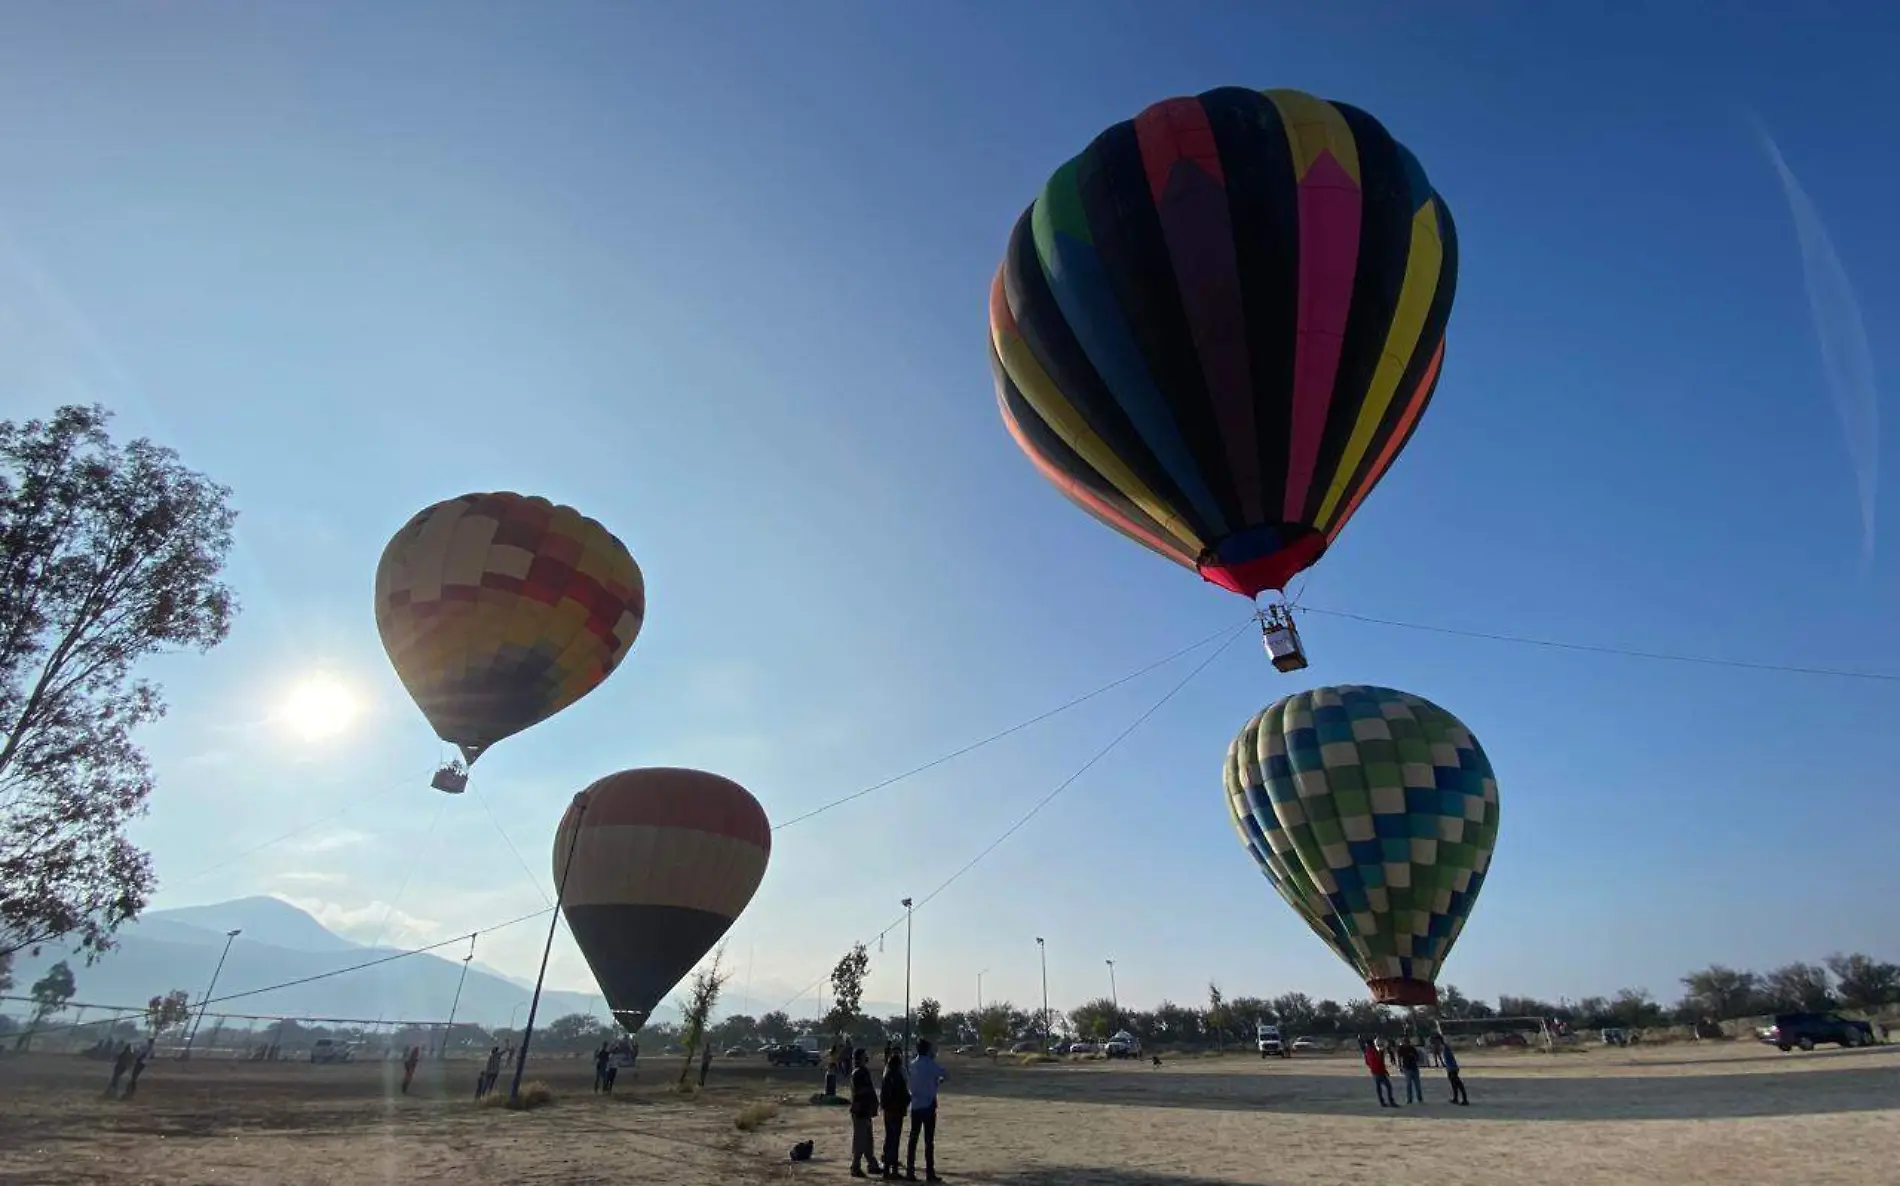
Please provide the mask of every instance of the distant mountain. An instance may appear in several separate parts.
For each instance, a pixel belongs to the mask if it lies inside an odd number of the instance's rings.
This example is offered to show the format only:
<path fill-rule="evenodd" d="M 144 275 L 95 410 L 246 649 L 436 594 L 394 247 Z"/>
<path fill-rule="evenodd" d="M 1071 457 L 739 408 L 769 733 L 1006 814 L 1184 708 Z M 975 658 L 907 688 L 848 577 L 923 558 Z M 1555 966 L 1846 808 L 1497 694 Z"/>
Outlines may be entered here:
<path fill-rule="evenodd" d="M 461 960 L 426 952 L 355 971 L 331 973 L 384 956 L 400 954 L 400 949 L 361 946 L 329 931 L 308 914 L 276 898 L 249 898 L 150 913 L 121 929 L 116 948 L 91 966 L 50 945 L 37 956 L 17 955 L 13 970 L 15 986 L 32 984 L 54 962 L 67 957 L 78 985 L 74 1000 L 95 1006 L 141 1008 L 152 996 L 183 988 L 195 1003 L 204 993 L 229 929 L 242 929 L 218 977 L 215 996 L 220 999 L 268 988 L 212 1008 L 272 1018 L 407 1021 L 428 1022 L 446 1019 L 462 970 Z M 533 987 L 471 965 L 456 1010 L 457 1020 L 498 1027 L 523 1018 Z M 577 1011 L 607 1019 L 606 1001 L 596 994 L 548 990 L 541 995 L 540 1016 L 546 1020 Z M 674 1010 L 664 1006 L 655 1010 L 655 1021 L 676 1021 Z"/>

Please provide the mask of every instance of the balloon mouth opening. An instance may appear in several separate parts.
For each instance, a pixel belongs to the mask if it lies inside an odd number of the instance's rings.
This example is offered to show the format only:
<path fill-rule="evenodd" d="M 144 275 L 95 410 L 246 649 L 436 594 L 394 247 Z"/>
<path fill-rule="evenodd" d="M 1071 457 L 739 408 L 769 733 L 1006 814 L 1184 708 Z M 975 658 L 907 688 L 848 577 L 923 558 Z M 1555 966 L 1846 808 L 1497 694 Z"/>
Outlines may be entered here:
<path fill-rule="evenodd" d="M 1438 1003 L 1438 996 L 1435 986 L 1428 982 L 1408 978 L 1398 977 L 1371 980 L 1367 982 L 1373 1001 L 1379 1004 L 1417 1007 L 1434 1006 Z"/>
<path fill-rule="evenodd" d="M 612 1014 L 616 1021 L 626 1030 L 630 1033 L 637 1033 L 643 1026 L 648 1017 L 648 1011 L 642 1010 L 612 1009 Z"/>

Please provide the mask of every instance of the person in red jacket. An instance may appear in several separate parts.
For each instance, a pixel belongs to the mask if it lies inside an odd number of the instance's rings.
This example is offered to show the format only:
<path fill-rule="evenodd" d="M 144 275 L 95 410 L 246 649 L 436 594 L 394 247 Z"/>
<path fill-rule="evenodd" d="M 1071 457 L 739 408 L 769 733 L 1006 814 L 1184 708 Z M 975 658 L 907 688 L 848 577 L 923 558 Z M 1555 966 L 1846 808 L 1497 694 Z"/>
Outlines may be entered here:
<path fill-rule="evenodd" d="M 1374 1080 L 1377 1096 L 1382 1107 L 1399 1107 L 1394 1097 L 1386 1062 L 1383 1054 L 1374 1042 L 1368 1041 L 1363 1042 L 1364 1060 Z"/>

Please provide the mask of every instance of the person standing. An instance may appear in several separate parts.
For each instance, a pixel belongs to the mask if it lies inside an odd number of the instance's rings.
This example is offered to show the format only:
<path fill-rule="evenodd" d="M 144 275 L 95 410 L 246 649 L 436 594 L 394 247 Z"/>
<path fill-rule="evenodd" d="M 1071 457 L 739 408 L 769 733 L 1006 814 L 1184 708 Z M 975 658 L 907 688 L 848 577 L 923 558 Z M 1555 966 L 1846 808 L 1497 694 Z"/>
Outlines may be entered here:
<path fill-rule="evenodd" d="M 401 1086 L 402 1093 L 407 1095 L 420 1059 L 420 1050 L 419 1045 L 412 1045 L 406 1053 L 403 1060 L 403 1074 Z"/>
<path fill-rule="evenodd" d="M 1442 1052 L 1442 1062 L 1447 1074 L 1447 1080 L 1452 1092 L 1451 1103 L 1468 1106 L 1469 1102 L 1464 1083 L 1461 1077 L 1458 1060 L 1448 1042 Z"/>
<path fill-rule="evenodd" d="M 1434 1032 L 1428 1037 L 1428 1049 L 1430 1060 L 1430 1065 L 1434 1068 L 1439 1068 L 1443 1066 L 1443 1053 L 1445 1046 L 1445 1041 L 1442 1033 Z"/>
<path fill-rule="evenodd" d="M 117 1096 L 120 1082 L 132 1063 L 133 1058 L 130 1043 L 123 1043 L 114 1061 L 110 1083 L 106 1091 L 107 1096 Z"/>
<path fill-rule="evenodd" d="M 593 1092 L 598 1093 L 602 1092 L 605 1084 L 607 1066 L 610 1058 L 609 1044 L 603 1040 L 594 1057 L 595 1067 L 595 1076 L 593 1084 Z"/>
<path fill-rule="evenodd" d="M 861 1178 L 866 1177 L 866 1163 L 872 1175 L 882 1175 L 883 1171 L 875 1156 L 873 1122 L 879 1111 L 878 1088 L 869 1069 L 867 1052 L 859 1049 L 852 1052 L 851 1094 L 849 1109 L 853 1128 L 851 1176 Z"/>
<path fill-rule="evenodd" d="M 910 1110 L 911 1094 L 906 1080 L 901 1049 L 888 1045 L 880 1094 L 880 1103 L 884 1122 L 883 1176 L 890 1181 L 898 1178 L 899 1143 L 906 1117 Z"/>
<path fill-rule="evenodd" d="M 916 1044 L 917 1055 L 911 1064 L 909 1077 L 911 1122 L 906 1162 L 906 1178 L 916 1180 L 917 1147 L 920 1134 L 923 1138 L 925 1153 L 926 1181 L 941 1182 L 934 1167 L 934 1145 L 939 1087 L 947 1075 L 934 1057 L 932 1043 L 927 1039 L 919 1039 Z"/>
<path fill-rule="evenodd" d="M 120 1099 L 131 1099 L 135 1094 L 138 1082 L 147 1064 L 152 1044 L 148 1043 L 147 1047 L 139 1051 L 131 1065 L 130 1074 Z"/>
<path fill-rule="evenodd" d="M 1407 1094 L 1406 1104 L 1425 1102 L 1420 1075 L 1419 1051 L 1408 1036 L 1401 1039 L 1396 1051 L 1397 1059 Z"/>
<path fill-rule="evenodd" d="M 492 1046 L 478 1080 L 477 1099 L 481 1099 L 492 1090 L 499 1076 L 503 1057 L 500 1046 Z"/>
<path fill-rule="evenodd" d="M 824 1077 L 824 1095 L 828 1098 L 835 1097 L 839 1072 L 843 1069 L 839 1046 L 834 1042 L 823 1061 Z"/>
<path fill-rule="evenodd" d="M 1375 1089 L 1381 1107 L 1399 1107 L 1393 1096 L 1386 1060 L 1376 1041 L 1368 1041 L 1364 1046 L 1364 1061 L 1375 1082 Z"/>

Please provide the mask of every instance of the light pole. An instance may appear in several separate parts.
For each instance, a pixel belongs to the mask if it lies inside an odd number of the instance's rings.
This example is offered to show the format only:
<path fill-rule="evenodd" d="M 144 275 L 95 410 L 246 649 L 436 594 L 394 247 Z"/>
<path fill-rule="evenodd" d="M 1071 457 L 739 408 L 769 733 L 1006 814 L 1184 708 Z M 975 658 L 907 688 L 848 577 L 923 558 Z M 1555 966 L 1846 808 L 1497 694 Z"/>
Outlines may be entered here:
<path fill-rule="evenodd" d="M 477 935 L 471 934 L 469 951 L 462 962 L 462 969 L 449 1013 L 443 1037 L 438 1049 L 437 1059 L 446 1060 L 446 1046 L 451 1037 L 453 1024 L 459 1003 L 459 997 L 464 986 L 470 963 L 473 957 Z"/>
<path fill-rule="evenodd" d="M 977 972 L 977 1013 L 980 1014 L 983 1008 L 982 985 L 983 976 L 990 970 L 986 968 Z"/>
<path fill-rule="evenodd" d="M 906 912 L 905 1016 L 904 1043 L 904 1051 L 907 1058 L 911 1048 L 911 1036 L 912 1024 L 910 1000 L 911 996 L 911 971 L 913 898 L 907 897 L 901 900 Z"/>
<path fill-rule="evenodd" d="M 1115 960 L 1111 958 L 1106 960 L 1111 982 L 1111 1001 L 1112 1009 L 1115 1015 L 1115 1023 L 1119 1026 L 1119 1008 L 1114 969 L 1115 965 Z"/>
<path fill-rule="evenodd" d="M 189 1060 L 196 1033 L 201 1024 L 220 973 L 234 939 L 241 934 L 241 928 L 228 930 L 226 941 L 207 988 L 202 998 L 199 1013 L 187 1037 L 181 1058 Z"/>
<path fill-rule="evenodd" d="M 1050 1044 L 1051 1032 L 1051 1022 L 1048 1007 L 1046 954 L 1046 946 L 1044 938 L 1037 936 L 1036 941 L 1038 946 L 1041 965 L 1042 993 L 1042 1016 L 1045 1030 L 1044 1053 Z"/>

